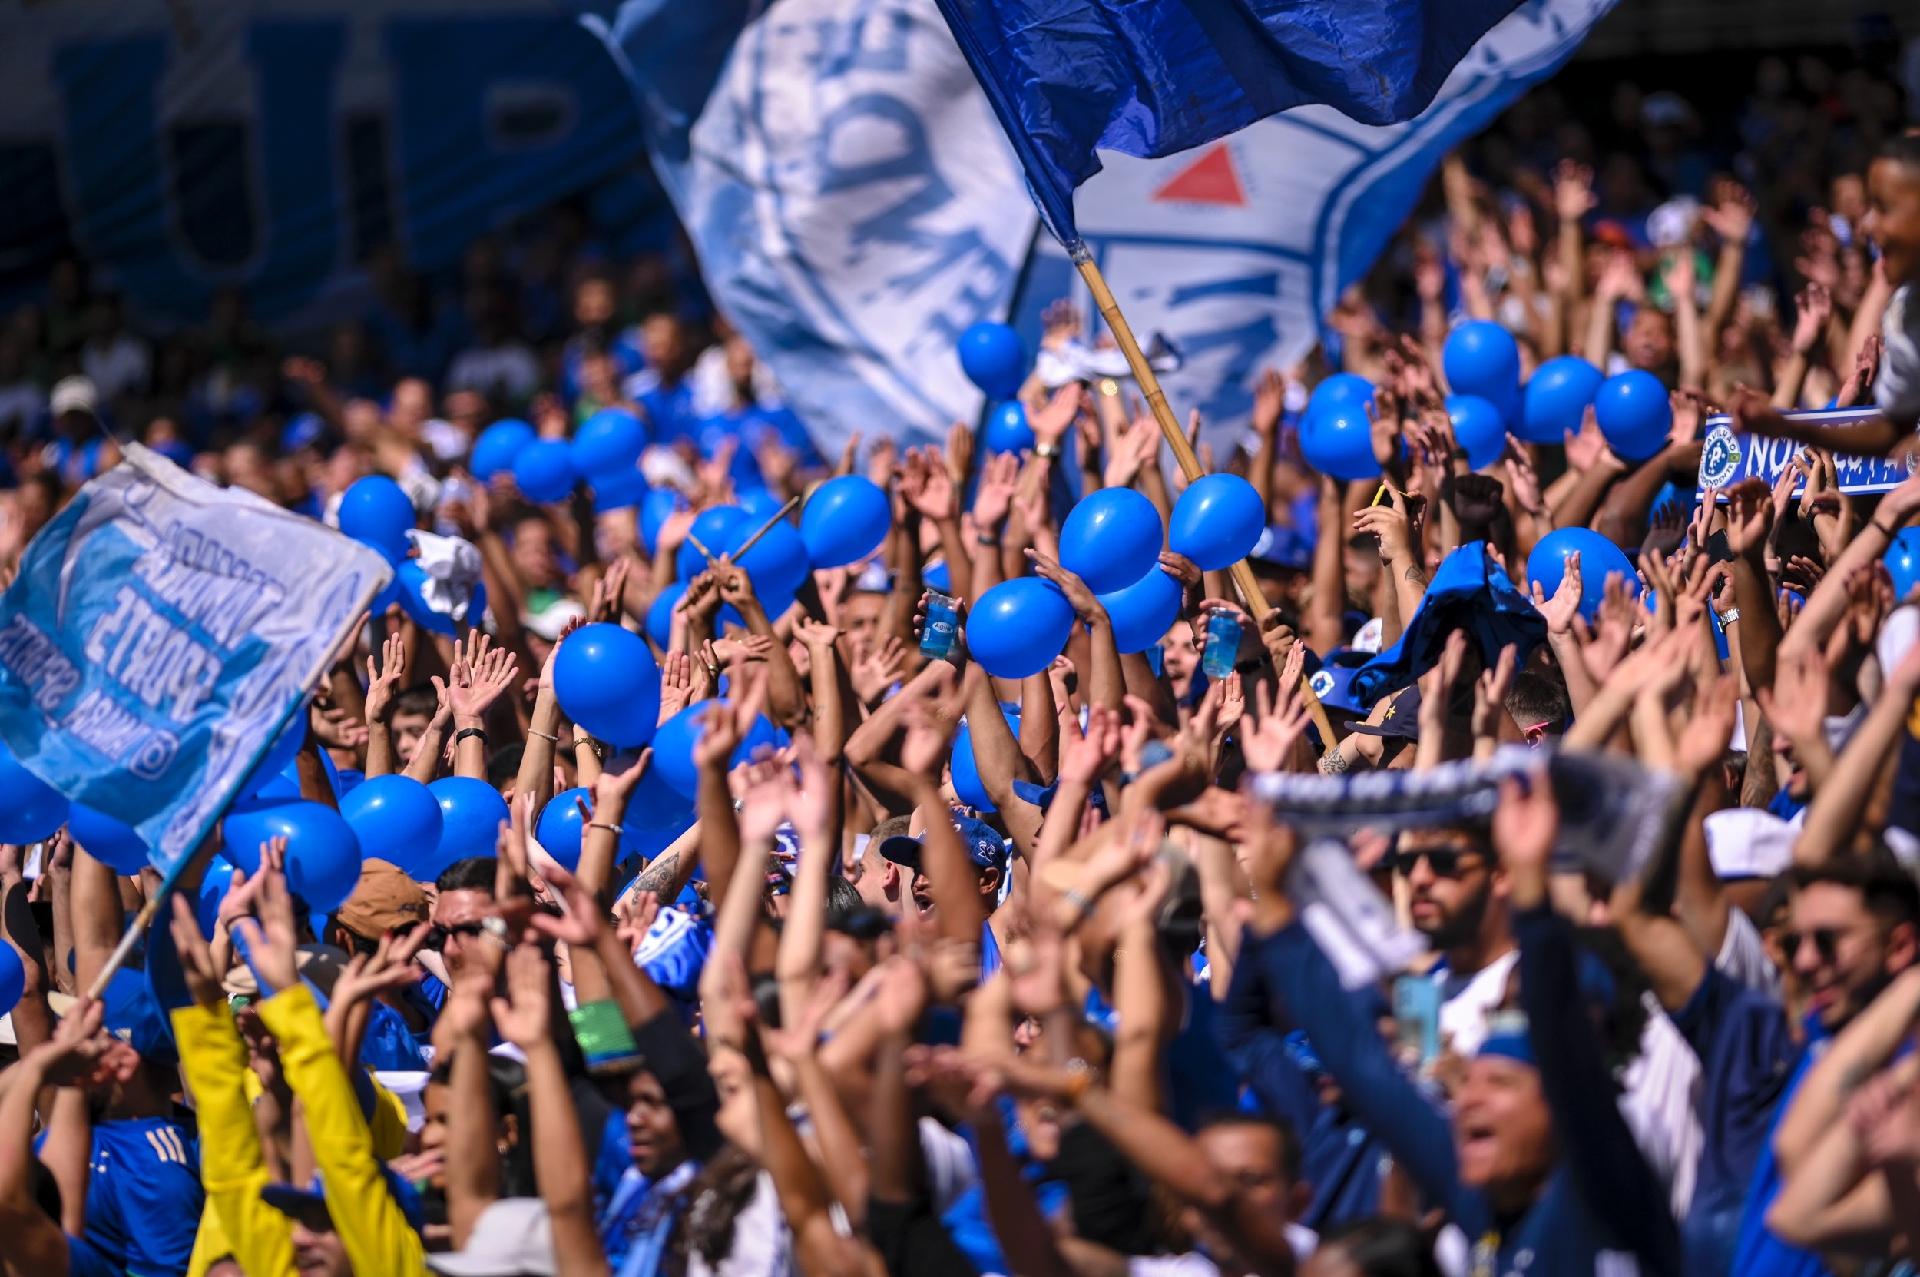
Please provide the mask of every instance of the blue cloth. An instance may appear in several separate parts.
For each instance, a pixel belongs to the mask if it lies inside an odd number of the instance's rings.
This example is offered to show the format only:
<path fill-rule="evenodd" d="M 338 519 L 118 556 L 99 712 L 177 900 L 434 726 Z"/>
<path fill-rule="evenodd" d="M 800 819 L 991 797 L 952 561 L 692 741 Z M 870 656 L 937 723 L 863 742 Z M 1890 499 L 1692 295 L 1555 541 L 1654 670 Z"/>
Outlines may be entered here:
<path fill-rule="evenodd" d="M 127 1268 L 84 1236 L 78 1237 L 68 1235 L 66 1239 L 68 1251 L 66 1277 L 124 1277 Z"/>
<path fill-rule="evenodd" d="M 92 1131 L 84 1240 L 115 1259 L 127 1273 L 142 1277 L 184 1273 L 190 1257 L 204 1201 L 198 1174 L 198 1151 L 185 1128 L 166 1118 L 152 1118 L 97 1122 Z"/>
<path fill-rule="evenodd" d="M 1767 804 L 1766 811 L 1784 821 L 1790 821 L 1804 810 L 1808 804 L 1806 799 L 1795 799 L 1787 788 L 1782 787 Z"/>
<path fill-rule="evenodd" d="M 1348 692 L 1355 703 L 1371 706 L 1385 694 L 1409 685 L 1438 663 L 1449 635 L 1457 629 L 1466 631 L 1487 666 L 1493 666 L 1505 646 L 1515 646 L 1516 668 L 1522 668 L 1534 648 L 1546 639 L 1546 621 L 1488 553 L 1485 541 L 1475 541 L 1459 547 L 1441 562 L 1398 642 L 1352 674 Z"/>
<path fill-rule="evenodd" d="M 1484 33 L 1518 6 L 1518 0 L 1147 0 L 1121 5 L 1094 0 L 937 0 L 1021 160 L 1035 199 L 1056 237 L 1071 246 L 1077 239 L 1071 191 L 1100 169 L 1096 147 L 1141 157 L 1165 156 L 1225 136 L 1267 116 L 1307 103 L 1327 103 L 1361 123 L 1381 125 L 1411 118 L 1430 103 L 1455 65 Z"/>
<path fill-rule="evenodd" d="M 1770 1146 L 1772 1128 L 1813 1052 L 1795 1041 L 1786 1011 L 1771 995 L 1745 988 L 1710 965 L 1689 1001 L 1671 1018 L 1701 1061 L 1703 1091 L 1698 1105 L 1704 1136 L 1693 1198 L 1681 1231 L 1689 1272 L 1718 1275 L 1734 1271 L 1734 1255 L 1753 1244 L 1741 1220 L 1751 1201 L 1763 1215 L 1772 1193 L 1763 1200 L 1750 1196 L 1761 1185 L 1778 1186 Z M 1808 1020 L 1809 1042 L 1822 1039 L 1818 1021 Z"/>

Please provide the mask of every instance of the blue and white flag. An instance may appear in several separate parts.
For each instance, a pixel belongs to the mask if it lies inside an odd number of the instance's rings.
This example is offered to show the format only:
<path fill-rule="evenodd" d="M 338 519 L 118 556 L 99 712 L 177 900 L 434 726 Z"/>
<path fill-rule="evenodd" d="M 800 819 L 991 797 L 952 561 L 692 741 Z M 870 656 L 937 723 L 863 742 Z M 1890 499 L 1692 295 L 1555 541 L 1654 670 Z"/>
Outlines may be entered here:
<path fill-rule="evenodd" d="M 1428 106 L 1457 62 L 1520 0 L 1133 0 L 937 0 L 1014 146 L 1044 220 L 1062 244 L 1077 244 L 1073 191 L 1101 168 L 1096 148 L 1144 158 L 1172 155 L 1222 138 L 1268 116 L 1307 104 L 1325 104 L 1356 121 L 1377 126 L 1405 121 Z"/>
<path fill-rule="evenodd" d="M 1722 491 L 1754 478 L 1772 486 L 1787 467 L 1806 450 L 1798 441 L 1750 435 L 1737 431 L 1727 416 L 1709 417 L 1698 477 L 1697 495 L 1710 488 Z M 1851 495 L 1883 493 L 1892 489 L 1920 469 L 1920 448 L 1909 447 L 1896 458 L 1881 458 L 1835 453 L 1833 458 L 1840 492 Z M 1878 409 L 1870 406 L 1846 409 L 1789 412 L 1784 415 L 1795 420 L 1827 426 L 1839 426 L 1876 417 Z M 1795 482 L 1794 494 L 1798 495 L 1805 487 L 1804 478 Z"/>
<path fill-rule="evenodd" d="M 219 489 L 136 444 L 125 463 L 92 481 L 32 540 L 0 607 L 0 739 L 29 770 L 64 795 L 134 826 L 149 847 L 155 868 L 172 873 L 223 814 L 242 782 L 320 678 L 339 645 L 392 574 L 383 557 L 334 531 L 238 489 Z"/>
<path fill-rule="evenodd" d="M 1231 447 L 1244 427 L 1256 378 L 1264 367 L 1287 368 L 1311 351 L 1342 292 L 1365 277 L 1412 210 L 1440 161 L 1566 61 L 1616 0 L 1530 0 L 1490 31 L 1453 70 L 1431 104 L 1412 121 L 1380 127 L 1362 126 L 1327 105 L 1298 107 L 1193 151 L 1157 161 L 1108 154 L 1105 166 L 1080 191 L 1078 230 L 1137 334 L 1165 334 L 1182 354 L 1181 368 L 1160 378 L 1178 416 L 1196 408 L 1217 451 Z M 1043 235 L 1035 244 L 1011 320 L 1031 344 L 1039 339 L 1041 311 L 1052 301 L 1069 296 L 1097 323 L 1090 299 L 1062 247 Z"/>
<path fill-rule="evenodd" d="M 829 456 L 854 432 L 936 444 L 954 420 L 977 420 L 983 398 L 962 375 L 952 344 L 976 320 L 1014 321 L 1035 349 L 1041 309 L 1059 297 L 1086 297 L 1062 249 L 1040 230 L 1019 162 L 932 0 L 721 0 L 696 7 L 667 0 L 625 0 L 614 33 L 638 81 L 651 156 L 691 235 L 716 302 L 770 363 L 794 409 Z M 1290 364 L 1310 349 L 1341 290 L 1367 273 L 1445 154 L 1564 62 L 1616 0 L 1529 0 L 1474 44 L 1420 115 L 1400 125 L 1363 126 L 1327 106 L 1299 107 L 1194 151 L 1156 161 L 1105 153 L 1105 167 L 1080 192 L 1078 229 L 1143 341 L 1160 331 L 1182 348 L 1184 367 L 1162 379 L 1179 413 L 1198 406 L 1217 447 L 1242 423 L 1259 369 Z"/>

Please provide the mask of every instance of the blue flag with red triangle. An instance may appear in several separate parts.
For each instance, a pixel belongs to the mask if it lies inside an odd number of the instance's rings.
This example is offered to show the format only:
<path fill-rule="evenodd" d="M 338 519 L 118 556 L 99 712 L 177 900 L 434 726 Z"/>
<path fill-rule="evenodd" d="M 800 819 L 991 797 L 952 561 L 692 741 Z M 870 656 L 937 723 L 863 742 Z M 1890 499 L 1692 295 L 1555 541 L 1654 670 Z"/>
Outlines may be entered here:
<path fill-rule="evenodd" d="M 1063 245 L 1076 243 L 1073 190 L 1101 169 L 1096 148 L 1142 157 L 1164 156 L 1203 144 L 1291 107 L 1323 103 L 1364 124 L 1383 125 L 1408 119 L 1427 108 L 1456 64 L 1487 31 L 1519 6 L 1520 0 L 1024 0 L 936 0 L 1018 155 L 1043 218 Z"/>

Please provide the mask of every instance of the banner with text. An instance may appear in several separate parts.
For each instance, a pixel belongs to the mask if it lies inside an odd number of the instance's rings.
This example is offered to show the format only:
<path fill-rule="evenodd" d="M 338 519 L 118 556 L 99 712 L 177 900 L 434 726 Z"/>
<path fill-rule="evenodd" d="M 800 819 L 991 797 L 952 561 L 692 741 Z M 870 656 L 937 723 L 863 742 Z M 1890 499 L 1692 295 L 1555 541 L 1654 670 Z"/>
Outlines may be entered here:
<path fill-rule="evenodd" d="M 1736 431 L 1727 416 L 1709 417 L 1698 478 L 1698 491 L 1723 490 L 1755 478 L 1771 486 L 1804 448 L 1793 440 L 1760 437 Z M 1920 449 L 1911 448 L 1895 459 L 1833 455 L 1840 491 L 1850 494 L 1870 494 L 1887 492 L 1920 468 Z M 1837 410 L 1790 412 L 1785 415 L 1796 420 L 1835 426 L 1875 417 L 1877 410 L 1870 406 Z M 1797 494 L 1805 484 L 1799 482 L 1794 489 Z"/>
<path fill-rule="evenodd" d="M 219 489 L 135 444 L 126 462 L 89 483 L 32 541 L 0 606 L 0 739 L 29 770 L 71 799 L 118 818 L 139 831 L 157 868 L 171 872 L 223 814 L 238 787 L 324 671 L 329 658 L 392 574 L 381 556 L 316 522 L 290 513 L 239 489 Z"/>

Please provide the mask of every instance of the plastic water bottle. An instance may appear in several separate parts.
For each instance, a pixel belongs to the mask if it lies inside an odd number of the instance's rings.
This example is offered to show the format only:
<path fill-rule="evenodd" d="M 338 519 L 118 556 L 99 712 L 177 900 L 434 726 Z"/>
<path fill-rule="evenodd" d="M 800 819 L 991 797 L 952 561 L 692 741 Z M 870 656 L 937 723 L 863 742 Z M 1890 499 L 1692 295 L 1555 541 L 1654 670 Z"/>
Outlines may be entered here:
<path fill-rule="evenodd" d="M 920 653 L 929 659 L 944 660 L 950 656 L 957 640 L 958 609 L 955 598 L 944 593 L 928 591 L 925 602 L 925 620 L 920 639 Z"/>
<path fill-rule="evenodd" d="M 1235 614 L 1224 610 L 1214 610 L 1209 615 L 1201 665 L 1208 679 L 1218 681 L 1234 673 L 1237 662 L 1242 633 L 1242 624 Z"/>

